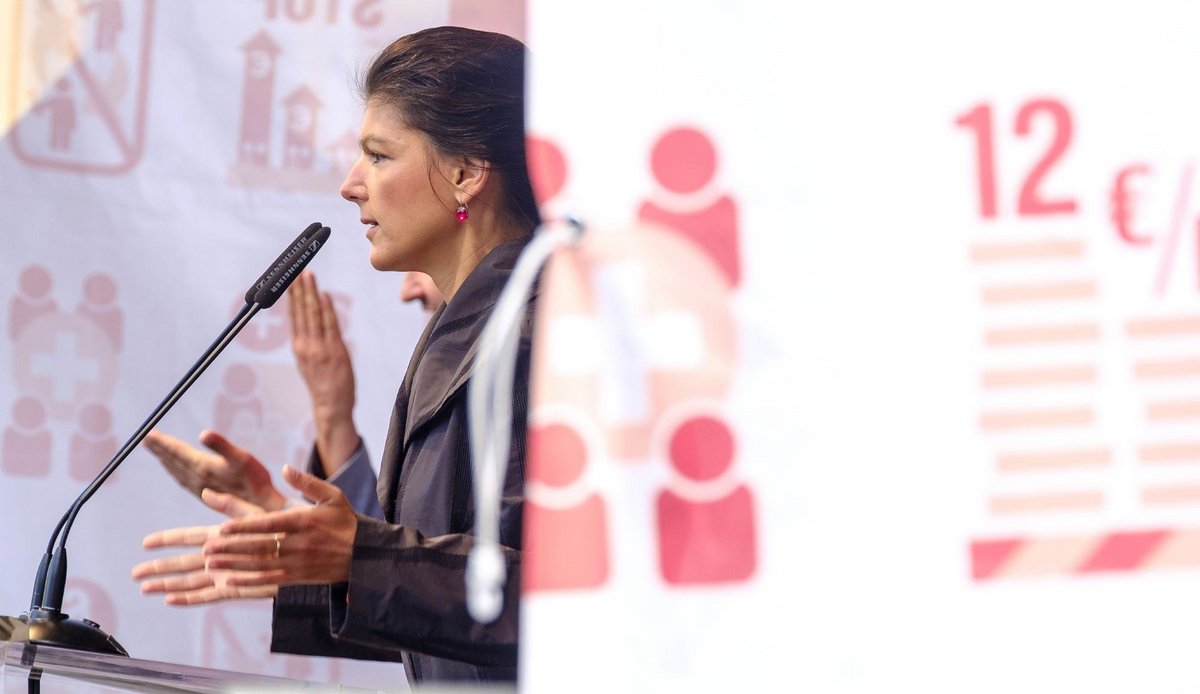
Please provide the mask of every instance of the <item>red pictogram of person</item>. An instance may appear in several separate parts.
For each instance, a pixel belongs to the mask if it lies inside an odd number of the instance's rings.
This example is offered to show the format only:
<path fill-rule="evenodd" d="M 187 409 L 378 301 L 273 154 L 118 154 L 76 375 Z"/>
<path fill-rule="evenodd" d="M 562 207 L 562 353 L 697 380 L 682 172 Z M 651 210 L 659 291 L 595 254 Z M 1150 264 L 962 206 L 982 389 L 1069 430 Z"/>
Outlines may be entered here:
<path fill-rule="evenodd" d="M 222 381 L 223 391 L 216 397 L 215 412 L 215 427 L 217 431 L 230 432 L 239 428 L 244 431 L 247 423 L 255 430 L 262 426 L 263 412 L 263 404 L 258 392 L 258 376 L 254 369 L 245 364 L 234 364 L 225 371 Z"/>
<path fill-rule="evenodd" d="M 52 150 L 63 151 L 69 150 L 71 145 L 71 137 L 77 126 L 77 112 L 75 99 L 71 94 L 71 83 L 66 77 L 57 80 L 55 84 L 55 92 L 42 100 L 36 105 L 34 111 L 40 114 L 46 113 L 49 121 L 49 146 Z"/>
<path fill-rule="evenodd" d="M 651 170 L 655 178 L 670 197 L 644 202 L 637 211 L 639 220 L 666 226 L 694 242 L 710 256 L 733 287 L 739 286 L 741 277 L 740 244 L 736 206 L 733 198 L 726 194 L 719 194 L 713 199 L 712 188 L 716 181 L 717 165 L 717 151 L 710 138 L 702 131 L 689 127 L 677 127 L 666 132 L 657 141 L 651 151 Z"/>
<path fill-rule="evenodd" d="M 609 572 L 609 556 L 607 522 L 605 504 L 599 494 L 589 488 L 585 476 L 589 460 L 588 450 L 583 439 L 575 429 L 562 422 L 537 426 L 529 431 L 527 467 L 527 488 L 523 522 L 525 527 L 522 585 L 524 591 L 536 591 L 593 588 L 606 583 Z"/>
<path fill-rule="evenodd" d="M 23 477 L 47 477 L 50 471 L 52 454 L 52 434 L 46 429 L 47 411 L 45 404 L 34 396 L 26 395 L 17 399 L 12 406 L 12 418 L 10 424 L 4 429 L 2 448 L 0 452 L 0 469 L 7 475 Z"/>
<path fill-rule="evenodd" d="M 111 52 L 115 50 L 117 38 L 124 27 L 124 21 L 121 0 L 97 0 L 81 6 L 82 14 L 96 13 L 94 49 L 100 52 Z"/>
<path fill-rule="evenodd" d="M 752 495 L 746 485 L 737 482 L 731 473 L 736 452 L 733 434 L 724 421 L 712 416 L 700 415 L 687 418 L 672 432 L 667 447 L 667 454 L 675 475 L 658 497 L 657 506 L 660 567 L 664 580 L 673 585 L 719 584 L 744 581 L 754 574 L 757 562 L 757 536 Z"/>
<path fill-rule="evenodd" d="M 123 324 L 123 314 L 116 302 L 117 289 L 115 279 L 107 273 L 93 273 L 84 280 L 82 300 L 76 309 L 76 314 L 89 319 L 110 339 L 114 352 L 119 352 L 122 346 Z"/>
<path fill-rule="evenodd" d="M 78 429 L 71 437 L 69 445 L 68 467 L 71 478 L 80 481 L 91 481 L 113 456 L 117 449 L 117 442 L 112 433 L 112 416 L 108 407 L 100 403 L 90 403 L 80 409 L 78 420 Z"/>
<path fill-rule="evenodd" d="M 18 280 L 18 292 L 9 302 L 8 337 L 14 341 L 25 327 L 38 317 L 57 311 L 57 306 L 50 294 L 53 287 L 52 277 L 47 269 L 39 265 L 29 265 L 21 270 Z"/>
<path fill-rule="evenodd" d="M 545 207 L 562 192 L 566 184 L 568 168 L 566 159 L 561 149 L 549 139 L 531 135 L 527 137 L 526 144 L 529 172 L 535 197 L 540 207 Z"/>

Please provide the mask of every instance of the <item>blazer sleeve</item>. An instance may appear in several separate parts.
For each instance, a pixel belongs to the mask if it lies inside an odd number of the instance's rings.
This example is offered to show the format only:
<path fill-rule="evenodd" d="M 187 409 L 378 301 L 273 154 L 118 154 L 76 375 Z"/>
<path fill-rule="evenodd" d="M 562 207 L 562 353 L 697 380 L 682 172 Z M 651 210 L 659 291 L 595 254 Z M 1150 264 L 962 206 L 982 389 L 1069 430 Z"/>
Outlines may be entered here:
<path fill-rule="evenodd" d="M 509 547 L 501 547 L 506 569 L 503 611 L 496 621 L 481 625 L 467 613 L 464 575 L 473 538 L 463 533 L 426 538 L 413 529 L 360 515 L 353 551 L 349 582 L 330 586 L 297 586 L 281 588 L 276 599 L 272 628 L 271 651 L 377 660 L 399 660 L 403 649 L 483 666 L 516 664 L 519 629 L 520 550 Z"/>

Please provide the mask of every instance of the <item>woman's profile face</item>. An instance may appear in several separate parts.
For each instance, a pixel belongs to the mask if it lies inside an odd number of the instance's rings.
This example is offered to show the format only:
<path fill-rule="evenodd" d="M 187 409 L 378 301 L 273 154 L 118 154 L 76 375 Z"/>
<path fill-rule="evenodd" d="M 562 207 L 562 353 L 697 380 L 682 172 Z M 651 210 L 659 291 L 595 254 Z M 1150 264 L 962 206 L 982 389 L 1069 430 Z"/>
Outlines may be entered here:
<path fill-rule="evenodd" d="M 378 270 L 408 271 L 413 270 L 428 272 L 445 262 L 456 221 L 454 187 L 447 179 L 425 135 L 405 125 L 394 107 L 370 103 L 364 114 L 360 134 L 361 153 L 341 187 L 341 196 L 359 205 L 362 223 L 369 225 L 366 234 L 371 243 L 370 262 Z"/>

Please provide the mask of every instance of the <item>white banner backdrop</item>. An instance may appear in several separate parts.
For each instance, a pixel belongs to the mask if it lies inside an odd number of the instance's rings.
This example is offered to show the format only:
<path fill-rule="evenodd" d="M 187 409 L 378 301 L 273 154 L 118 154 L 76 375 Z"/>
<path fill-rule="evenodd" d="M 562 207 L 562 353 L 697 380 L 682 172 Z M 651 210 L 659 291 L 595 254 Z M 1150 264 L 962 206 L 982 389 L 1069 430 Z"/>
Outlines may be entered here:
<path fill-rule="evenodd" d="M 538 470 L 540 504 L 583 507 L 602 552 L 569 574 L 547 569 L 525 600 L 523 670 L 528 690 L 1014 691 L 1179 692 L 1200 688 L 1195 668 L 1200 512 L 1197 213 L 1194 166 L 1199 10 L 1174 2 L 679 2 L 581 4 L 535 0 L 529 4 L 534 165 L 548 211 L 578 214 L 611 250 L 635 225 L 654 252 L 643 301 L 684 315 L 629 329 L 647 373 L 718 353 L 733 359 L 729 373 L 681 402 L 650 398 L 638 433 L 597 445 L 603 434 L 557 409 L 539 410 L 540 439 L 582 454 L 583 468 Z M 512 11 L 485 17 L 486 2 L 9 2 L 2 3 L 5 61 L 0 178 L 7 226 L 0 348 L 0 548 L 0 613 L 21 611 L 48 531 L 108 450 L 134 428 L 229 318 L 247 285 L 303 225 L 320 218 L 336 236 L 314 266 L 324 285 L 341 295 L 360 376 L 357 420 L 374 452 L 422 316 L 397 300 L 398 279 L 369 271 L 353 208 L 334 196 L 359 111 L 349 88 L 351 72 L 396 34 L 447 21 L 508 21 Z M 138 657 L 316 679 L 403 686 L 398 668 L 266 656 L 267 608 L 251 603 L 181 611 L 142 597 L 128 575 L 146 531 L 212 519 L 139 452 L 85 510 L 72 537 L 68 611 L 97 620 Z M 277 467 L 305 449 L 303 401 L 278 311 L 260 317 L 163 424 L 183 437 L 220 423 Z M 682 574 L 658 511 L 702 500 L 706 475 L 725 475 L 706 500 L 726 500 L 746 542 L 719 556 L 716 574 Z M 574 275 L 616 307 L 637 305 L 636 278 L 619 267 Z M 691 269 L 694 295 L 668 292 L 679 269 Z M 576 309 L 576 318 L 612 320 L 603 308 Z"/>
<path fill-rule="evenodd" d="M 591 11 L 550 1 L 531 3 L 534 58 L 531 128 L 561 146 L 565 184 L 551 205 L 580 215 L 604 239 L 560 257 L 548 278 L 542 343 L 575 347 L 573 359 L 542 350 L 531 476 L 531 533 L 554 541 L 546 519 L 570 517 L 589 550 L 564 545 L 566 567 L 536 554 L 528 564 L 523 674 L 533 691 L 768 691 L 856 692 L 1194 691 L 1200 515 L 1200 450 L 1196 440 L 1199 338 L 1196 185 L 1196 10 L 1174 2 L 905 2 L 901 3 L 615 2 Z M 703 271 L 647 224 L 664 225 L 711 261 Z M 728 382 L 699 383 L 726 355 L 735 360 Z"/>

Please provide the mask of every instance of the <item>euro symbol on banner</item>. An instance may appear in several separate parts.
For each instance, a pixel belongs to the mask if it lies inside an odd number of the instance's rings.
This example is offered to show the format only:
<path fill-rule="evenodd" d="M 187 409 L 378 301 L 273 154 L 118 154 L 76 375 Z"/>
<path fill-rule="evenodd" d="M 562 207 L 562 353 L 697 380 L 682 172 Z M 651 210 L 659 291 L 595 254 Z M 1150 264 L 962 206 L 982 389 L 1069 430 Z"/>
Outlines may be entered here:
<path fill-rule="evenodd" d="M 1136 233 L 1132 228 L 1132 218 L 1136 215 L 1137 192 L 1130 189 L 1130 179 L 1136 176 L 1148 175 L 1150 171 L 1149 166 L 1142 164 L 1135 164 L 1121 168 L 1115 177 L 1110 194 L 1110 206 L 1112 222 L 1119 237 L 1124 241 L 1133 245 L 1147 245 L 1153 242 L 1153 236 Z"/>

